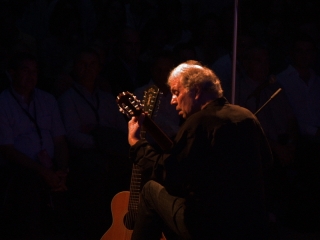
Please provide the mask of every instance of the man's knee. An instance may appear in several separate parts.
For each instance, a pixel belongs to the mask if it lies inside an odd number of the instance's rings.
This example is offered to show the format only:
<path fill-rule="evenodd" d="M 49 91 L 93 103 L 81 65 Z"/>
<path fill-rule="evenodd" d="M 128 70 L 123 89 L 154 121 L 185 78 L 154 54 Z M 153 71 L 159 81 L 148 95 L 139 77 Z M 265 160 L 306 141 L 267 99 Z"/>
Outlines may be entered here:
<path fill-rule="evenodd" d="M 159 193 L 163 187 L 163 186 L 156 182 L 152 180 L 151 180 L 146 183 L 145 184 L 142 189 L 141 194 L 143 198 L 145 198 L 149 199 L 153 197 L 158 196 Z"/>

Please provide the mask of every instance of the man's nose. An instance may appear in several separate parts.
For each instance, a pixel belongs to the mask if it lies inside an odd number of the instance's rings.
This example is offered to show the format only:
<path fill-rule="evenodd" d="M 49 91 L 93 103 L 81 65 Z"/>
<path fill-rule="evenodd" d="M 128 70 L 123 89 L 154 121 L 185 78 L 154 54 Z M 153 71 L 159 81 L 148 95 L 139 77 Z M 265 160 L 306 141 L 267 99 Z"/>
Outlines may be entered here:
<path fill-rule="evenodd" d="M 171 105 L 177 104 L 177 101 L 176 96 L 172 96 L 171 103 Z"/>

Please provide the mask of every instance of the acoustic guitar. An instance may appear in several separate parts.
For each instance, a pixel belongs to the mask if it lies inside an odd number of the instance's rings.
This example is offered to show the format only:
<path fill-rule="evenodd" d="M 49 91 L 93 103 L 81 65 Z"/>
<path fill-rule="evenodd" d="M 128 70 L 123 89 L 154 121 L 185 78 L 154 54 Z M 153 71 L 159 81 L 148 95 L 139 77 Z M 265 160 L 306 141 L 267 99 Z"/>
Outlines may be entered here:
<path fill-rule="evenodd" d="M 122 191 L 115 195 L 111 203 L 111 210 L 113 218 L 112 225 L 102 237 L 101 240 L 130 240 L 133 230 L 135 220 L 138 212 L 138 208 L 141 186 L 141 168 L 133 163 L 130 187 L 130 191 Z M 139 116 L 142 112 L 146 113 L 145 120 L 142 127 L 141 133 L 141 137 L 144 138 L 148 132 L 156 141 L 159 146 L 164 150 L 168 150 L 172 147 L 172 142 L 160 128 L 156 125 L 152 119 L 156 107 L 161 93 L 157 87 L 153 85 L 144 92 L 143 104 L 130 92 L 122 92 L 117 98 L 117 102 L 121 112 L 125 114 L 129 117 L 135 116 Z M 158 240 L 167 240 L 163 234 Z"/>

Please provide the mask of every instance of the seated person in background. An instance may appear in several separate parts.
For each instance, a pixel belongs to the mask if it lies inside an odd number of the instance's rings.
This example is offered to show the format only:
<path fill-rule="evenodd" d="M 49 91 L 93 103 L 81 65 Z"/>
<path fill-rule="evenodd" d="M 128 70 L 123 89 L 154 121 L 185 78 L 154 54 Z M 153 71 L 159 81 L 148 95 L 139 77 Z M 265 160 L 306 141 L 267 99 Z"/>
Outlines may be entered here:
<path fill-rule="evenodd" d="M 62 116 L 67 132 L 67 139 L 71 146 L 76 149 L 75 153 L 80 149 L 88 150 L 97 148 L 97 144 L 94 133 L 98 134 L 99 131 L 106 130 L 112 131 L 112 129 L 119 131 L 119 134 L 125 134 L 127 130 L 125 119 L 119 111 L 114 97 L 110 94 L 100 90 L 98 84 L 99 74 L 101 70 L 99 57 L 95 50 L 90 48 L 85 48 L 80 51 L 75 60 L 73 71 L 71 75 L 73 79 L 73 86 L 64 93 L 58 100 Z M 111 148 L 108 150 L 115 150 Z"/>
<path fill-rule="evenodd" d="M 271 224 L 277 228 L 281 222 L 280 218 L 283 214 L 281 208 L 282 195 L 286 186 L 286 182 L 289 178 L 290 172 L 294 164 L 298 139 L 299 131 L 298 124 L 290 104 L 284 91 L 282 89 L 271 101 L 270 98 L 281 86 L 274 75 L 270 74 L 270 63 L 268 50 L 263 45 L 255 45 L 245 51 L 242 58 L 242 63 L 244 75 L 237 80 L 235 91 L 235 103 L 247 108 L 255 113 L 259 110 L 256 115 L 259 120 L 267 138 L 274 156 L 274 163 L 268 174 L 266 181 L 268 202 L 268 211 L 270 216 Z"/>
<path fill-rule="evenodd" d="M 72 74 L 73 78 L 73 86 L 60 96 L 58 100 L 63 121 L 66 129 L 68 142 L 70 149 L 70 183 L 71 201 L 74 201 L 73 207 L 77 214 L 75 218 L 75 226 L 78 230 L 79 237 L 84 237 L 84 239 L 97 239 L 103 235 L 111 221 L 110 203 L 112 195 L 121 190 L 126 190 L 129 186 L 131 166 L 127 154 L 128 150 L 128 146 L 126 134 L 127 130 L 127 124 L 124 116 L 120 113 L 114 96 L 104 91 L 100 90 L 97 86 L 97 78 L 100 72 L 100 64 L 98 54 L 90 48 L 86 48 L 79 53 L 75 61 Z"/>
<path fill-rule="evenodd" d="M 9 62 L 8 72 L 11 78 L 11 86 L 0 94 L 0 148 L 1 156 L 7 161 L 7 165 L 11 171 L 7 172 L 10 178 L 6 194 L 7 198 L 4 207 L 5 224 L 0 228 L 7 233 L 0 234 L 10 239 L 45 239 L 52 234 L 59 234 L 63 232 L 53 232 L 65 228 L 66 218 L 63 214 L 66 210 L 63 192 L 67 191 L 66 180 L 68 169 L 68 152 L 64 128 L 56 100 L 52 95 L 37 88 L 38 74 L 38 65 L 36 57 L 28 53 L 16 53 Z M 49 205 L 60 218 L 53 220 Z M 55 201 L 59 196 L 60 202 Z"/>
<path fill-rule="evenodd" d="M 104 50 L 98 46 L 94 45 L 90 45 L 90 49 L 89 52 L 94 52 L 94 55 L 98 55 L 99 59 L 96 58 L 96 56 L 92 58 L 87 58 L 86 61 L 82 61 L 82 65 L 88 64 L 88 68 L 91 64 L 91 68 L 95 68 L 95 72 L 91 74 L 98 74 L 96 77 L 96 85 L 100 87 L 98 88 L 104 91 L 109 92 L 110 92 L 110 88 L 109 84 L 106 80 L 101 74 L 101 66 L 102 68 L 104 61 L 105 63 L 104 56 L 105 58 Z M 68 72 L 62 73 L 57 76 L 54 80 L 50 91 L 57 99 L 66 91 L 73 86 L 75 76 L 74 75 L 75 71 L 72 69 Z M 80 52 L 85 51 L 86 47 L 85 47 L 76 52 L 75 56 L 73 56 L 73 63 L 74 65 L 77 61 L 78 63 L 81 56 Z"/>
<path fill-rule="evenodd" d="M 222 86 L 224 90 L 224 96 L 231 101 L 232 80 L 233 68 L 233 51 L 224 55 L 217 59 L 210 67 L 215 73 L 219 77 Z M 244 75 L 242 62 L 244 54 L 246 51 L 256 44 L 257 40 L 255 36 L 250 33 L 244 32 L 240 32 L 238 38 L 237 42 L 236 67 L 236 71 L 235 73 L 236 77 L 236 81 Z"/>
<path fill-rule="evenodd" d="M 175 64 L 177 65 L 186 61 L 193 59 L 198 59 L 197 54 L 195 49 L 195 45 L 191 40 L 190 42 L 182 43 L 179 44 L 175 46 L 174 50 L 173 48 L 173 53 L 175 57 Z"/>
<path fill-rule="evenodd" d="M 313 68 L 316 58 L 317 48 L 315 42 L 309 37 L 305 35 L 297 33 L 293 40 L 289 56 L 289 66 L 283 71 L 277 74 L 277 79 L 287 96 L 299 124 L 301 135 L 306 136 L 320 136 L 320 76 L 316 74 Z"/>
<path fill-rule="evenodd" d="M 128 139 L 131 147 L 130 155 L 134 163 L 145 169 L 153 168 L 153 178 L 144 185 L 141 195 L 137 218 L 132 235 L 133 240 L 145 240 L 159 239 L 164 228 L 168 227 L 177 235 L 185 239 L 268 239 L 268 222 L 265 203 L 264 184 L 264 173 L 272 162 L 272 155 L 266 138 L 258 120 L 249 110 L 235 105 L 229 104 L 223 96 L 223 92 L 218 77 L 209 69 L 194 61 L 189 61 L 179 65 L 170 73 L 168 81 L 172 95 L 171 104 L 175 105 L 178 112 L 185 120 L 175 137 L 173 147 L 165 152 L 154 151 L 147 141 L 140 139 L 140 131 L 144 118 L 144 114 L 130 119 Z"/>
<path fill-rule="evenodd" d="M 320 227 L 320 180 L 319 176 L 320 166 L 320 87 L 320 76 L 313 70 L 316 57 L 317 49 L 315 42 L 308 36 L 302 33 L 297 32 L 292 41 L 289 57 L 289 66 L 277 75 L 277 79 L 288 99 L 299 125 L 300 134 L 297 145 L 294 168 L 291 174 L 292 180 L 283 188 L 283 193 L 285 200 L 283 206 L 285 210 L 283 221 L 292 227 L 300 231 L 317 231 Z"/>
<path fill-rule="evenodd" d="M 242 63 L 244 75 L 236 81 L 235 96 L 235 103 L 246 108 L 255 113 L 259 110 L 257 116 L 267 137 L 276 159 L 283 166 L 287 166 L 293 163 L 294 159 L 295 147 L 299 131 L 297 121 L 295 117 L 291 106 L 283 90 L 278 93 L 275 98 L 268 102 L 267 105 L 263 106 L 270 98 L 281 86 L 274 75 L 270 74 L 270 62 L 268 49 L 261 45 L 254 45 L 243 53 Z"/>
<path fill-rule="evenodd" d="M 149 76 L 148 65 L 139 59 L 141 52 L 140 33 L 135 30 L 127 27 L 122 29 L 117 43 L 115 47 L 115 56 L 106 66 L 103 72 L 103 76 L 105 77 L 110 85 L 111 90 L 112 94 L 116 97 L 120 93 L 124 91 L 128 91 L 132 93 L 135 89 L 144 85 L 148 82 Z"/>

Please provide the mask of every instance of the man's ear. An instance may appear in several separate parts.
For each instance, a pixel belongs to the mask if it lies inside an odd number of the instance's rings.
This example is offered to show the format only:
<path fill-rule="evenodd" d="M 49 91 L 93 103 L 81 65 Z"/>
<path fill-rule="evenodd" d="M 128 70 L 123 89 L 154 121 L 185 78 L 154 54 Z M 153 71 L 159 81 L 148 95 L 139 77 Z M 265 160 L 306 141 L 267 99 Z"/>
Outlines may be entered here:
<path fill-rule="evenodd" d="M 195 94 L 195 100 L 198 100 L 199 99 L 201 94 L 201 90 L 200 90 L 199 86 L 197 86 L 194 88 Z"/>

